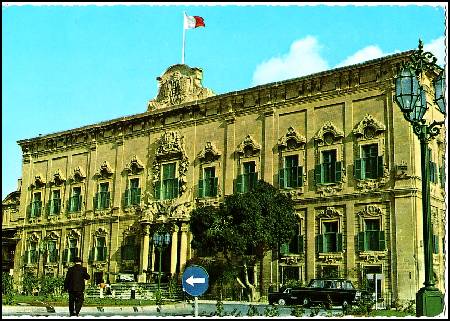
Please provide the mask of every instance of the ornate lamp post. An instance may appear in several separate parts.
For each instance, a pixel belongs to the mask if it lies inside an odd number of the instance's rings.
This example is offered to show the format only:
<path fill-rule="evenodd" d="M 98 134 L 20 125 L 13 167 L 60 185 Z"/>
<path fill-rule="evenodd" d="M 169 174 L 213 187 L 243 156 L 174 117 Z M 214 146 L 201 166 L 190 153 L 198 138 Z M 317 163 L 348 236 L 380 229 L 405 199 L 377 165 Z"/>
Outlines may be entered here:
<path fill-rule="evenodd" d="M 163 248 L 170 244 L 170 234 L 167 232 L 156 232 L 153 237 L 153 242 L 155 246 L 159 249 L 159 262 L 158 283 L 158 292 L 160 292 L 161 269 L 162 253 Z"/>
<path fill-rule="evenodd" d="M 395 98 L 406 120 L 412 124 L 413 130 L 420 140 L 421 159 L 422 193 L 423 221 L 423 233 L 425 276 L 424 286 L 416 293 L 416 316 L 435 316 L 439 314 L 443 311 L 444 302 L 443 295 L 435 286 L 435 282 L 433 274 L 432 233 L 431 217 L 429 163 L 430 157 L 427 143 L 440 133 L 440 127 L 445 122 L 433 120 L 431 124 L 427 125 L 424 116 L 430 103 L 427 101 L 425 83 L 425 75 L 434 78 L 433 84 L 434 90 L 434 103 L 436 103 L 440 111 L 445 115 L 445 79 L 444 70 L 436 65 L 436 58 L 429 52 L 424 52 L 422 42 L 420 39 L 418 49 L 411 55 L 410 60 L 402 65 L 402 69 L 396 78 L 395 87 Z"/>

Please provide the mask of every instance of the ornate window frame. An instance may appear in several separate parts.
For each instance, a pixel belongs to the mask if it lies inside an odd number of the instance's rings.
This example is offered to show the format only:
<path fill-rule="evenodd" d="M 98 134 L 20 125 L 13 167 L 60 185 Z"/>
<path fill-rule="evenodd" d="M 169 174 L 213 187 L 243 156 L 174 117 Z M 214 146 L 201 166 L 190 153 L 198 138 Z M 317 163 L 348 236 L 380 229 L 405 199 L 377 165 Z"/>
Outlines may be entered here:
<path fill-rule="evenodd" d="M 207 141 L 203 149 L 199 152 L 197 156 L 199 165 L 199 180 L 203 179 L 204 175 L 205 169 L 210 168 L 215 168 L 215 177 L 219 178 L 217 186 L 217 193 L 216 198 L 222 196 L 222 191 L 220 181 L 221 176 L 222 178 L 221 159 L 221 153 L 218 149 L 213 142 Z M 198 188 L 196 194 L 198 199 L 201 199 L 198 195 Z M 205 198 L 201 198 L 203 200 Z"/>
<path fill-rule="evenodd" d="M 78 257 L 82 257 L 81 253 L 82 247 L 81 248 L 82 242 L 82 236 L 81 232 L 77 229 L 76 228 L 68 231 L 65 237 L 65 244 L 64 249 L 69 249 L 70 240 L 75 240 L 76 242 L 76 247 L 78 250 Z M 64 260 L 64 257 L 63 260 L 65 267 L 66 266 L 70 264 L 72 263 Z"/>
<path fill-rule="evenodd" d="M 372 204 L 368 204 L 361 209 L 357 213 L 359 220 L 359 231 L 361 232 L 365 231 L 365 219 L 380 219 L 380 231 L 384 231 L 387 237 L 385 226 L 386 215 L 382 208 L 378 205 Z M 386 244 L 386 249 L 381 251 L 357 251 L 359 255 L 360 259 L 367 263 L 367 262 L 371 263 L 378 262 L 382 259 L 386 257 L 388 248 L 387 244 L 387 240 L 385 240 Z"/>
<path fill-rule="evenodd" d="M 84 212 L 86 208 L 86 200 L 87 202 L 86 195 L 87 195 L 86 190 L 86 176 L 85 172 L 81 166 L 78 166 L 73 169 L 73 172 L 69 180 L 70 187 L 69 198 L 69 203 L 73 194 L 74 188 L 79 187 L 80 189 L 80 195 L 82 199 L 80 211 L 76 211 L 72 212 L 69 211 L 70 207 L 70 203 L 68 204 L 66 212 L 67 216 L 72 217 L 76 217 L 77 213 Z"/>
<path fill-rule="evenodd" d="M 30 251 L 31 247 L 31 243 L 35 243 L 36 247 L 35 250 L 37 254 L 37 261 L 39 261 L 35 263 L 31 263 L 27 261 L 28 259 L 24 265 L 25 268 L 34 268 L 38 267 L 40 258 L 40 253 L 39 248 L 41 237 L 38 232 L 34 231 L 35 232 L 28 233 L 26 239 L 26 252 Z"/>
<path fill-rule="evenodd" d="M 90 250 L 90 251 L 97 247 L 98 238 L 102 237 L 105 238 L 105 245 L 108 250 L 107 242 L 108 238 L 108 230 L 102 227 L 99 227 L 93 234 L 93 239 L 92 246 Z M 92 264 L 91 264 L 95 271 L 106 271 L 107 264 L 109 260 L 109 257 L 106 257 L 105 261 L 96 261 L 95 253 L 91 255 L 93 255 Z"/>
<path fill-rule="evenodd" d="M 94 175 L 94 179 L 96 179 L 95 189 L 93 193 L 96 197 L 101 190 L 100 185 L 108 182 L 108 192 L 110 193 L 109 204 L 108 208 L 101 209 L 97 209 L 94 203 L 93 208 L 94 213 L 96 213 L 100 215 L 104 215 L 112 212 L 113 207 L 113 199 L 114 199 L 112 191 L 113 189 L 113 178 L 114 172 L 108 161 L 105 160 L 100 166 L 98 170 Z"/>
<path fill-rule="evenodd" d="M 361 180 L 353 177 L 356 183 L 356 188 L 362 192 L 371 191 L 385 186 L 390 176 L 388 164 L 385 155 L 385 143 L 383 134 L 386 130 L 386 126 L 370 114 L 366 114 L 362 120 L 357 125 L 352 132 L 355 137 L 356 142 L 354 145 L 354 151 L 355 159 L 361 158 L 363 147 L 368 145 L 377 144 L 378 148 L 378 156 L 383 156 L 383 176 L 375 179 L 367 178 Z M 355 173 L 354 163 L 353 165 L 353 170 Z"/>
<path fill-rule="evenodd" d="M 344 224 L 343 220 L 344 216 L 343 209 L 332 206 L 328 206 L 317 209 L 315 217 L 318 225 L 317 230 L 319 235 L 323 234 L 322 232 L 324 223 L 333 222 L 337 222 L 338 228 L 338 233 L 343 233 Z M 336 252 L 324 253 L 320 252 L 316 254 L 319 260 L 323 261 L 323 263 L 330 264 L 340 264 L 344 257 L 345 246 L 344 248 L 345 241 L 342 237 L 342 252 Z"/>
<path fill-rule="evenodd" d="M 335 126 L 331 121 L 327 121 L 322 126 L 314 137 L 315 147 L 315 165 L 322 164 L 323 160 L 322 152 L 332 150 L 336 150 L 336 161 L 342 162 L 341 181 L 333 183 L 325 183 L 323 184 L 315 182 L 318 194 L 335 194 L 343 189 L 343 184 L 347 181 L 346 174 L 346 165 L 344 159 L 343 143 L 344 133 Z"/>
<path fill-rule="evenodd" d="M 293 197 L 303 194 L 304 190 L 307 185 L 306 153 L 306 138 L 302 135 L 297 132 L 291 125 L 285 134 L 279 139 L 277 144 L 279 153 L 279 169 L 285 168 L 285 157 L 289 156 L 293 156 L 297 155 L 299 160 L 299 166 L 303 166 L 303 186 L 295 188 L 281 189 L 284 192 L 289 193 Z M 278 183 L 279 185 L 279 178 Z"/>
<path fill-rule="evenodd" d="M 175 162 L 176 164 L 176 176 L 179 180 L 179 197 L 183 195 L 187 190 L 187 173 L 189 165 L 189 161 L 185 149 L 185 142 L 184 137 L 177 131 L 165 131 L 157 142 L 157 147 L 155 157 L 152 168 L 153 175 L 152 180 L 154 191 L 154 200 L 158 201 L 155 194 L 156 184 L 161 181 L 162 169 L 163 164 Z"/>
<path fill-rule="evenodd" d="M 126 182 L 125 191 L 129 190 L 131 186 L 131 180 L 135 179 L 139 179 L 139 188 L 141 188 L 141 197 L 140 195 L 141 203 L 144 193 L 144 181 L 145 183 L 144 170 L 145 168 L 143 164 L 137 156 L 138 155 L 133 155 L 131 158 L 129 163 L 127 163 L 123 171 L 123 173 L 126 178 Z M 140 208 L 140 204 L 127 205 L 123 203 L 124 212 L 129 212 L 136 213 L 136 207 Z M 124 198 L 124 195 L 120 196 Z"/>
<path fill-rule="evenodd" d="M 49 231 L 43 239 L 45 241 L 56 241 L 56 248 L 59 252 L 60 248 L 60 242 L 61 236 L 59 235 L 61 234 L 56 231 Z M 45 274 L 51 273 L 55 272 L 55 266 L 56 268 L 59 264 L 59 258 L 62 254 L 58 252 L 58 260 L 55 262 L 48 262 L 48 256 L 47 258 L 44 262 Z M 46 244 L 45 252 L 48 253 L 48 244 Z"/>
<path fill-rule="evenodd" d="M 260 156 L 261 146 L 251 135 L 247 135 L 241 143 L 237 146 L 236 151 L 238 167 L 238 173 L 241 174 L 243 173 L 243 163 L 248 162 L 255 161 L 255 171 L 259 173 L 258 179 L 262 179 L 260 168 Z"/>

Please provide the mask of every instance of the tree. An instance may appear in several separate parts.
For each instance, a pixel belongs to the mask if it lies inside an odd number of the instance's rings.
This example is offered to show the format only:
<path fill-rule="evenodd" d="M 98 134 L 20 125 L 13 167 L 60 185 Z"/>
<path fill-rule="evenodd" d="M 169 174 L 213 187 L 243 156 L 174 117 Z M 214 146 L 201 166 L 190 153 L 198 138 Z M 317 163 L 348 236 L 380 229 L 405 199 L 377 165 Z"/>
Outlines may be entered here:
<path fill-rule="evenodd" d="M 192 245 L 195 250 L 207 251 L 212 255 L 222 254 L 229 264 L 237 264 L 243 268 L 243 281 L 241 280 L 242 276 L 236 278 L 237 282 L 248 289 L 252 300 L 256 298 L 256 285 L 258 277 L 254 278 L 253 285 L 249 280 L 249 268 L 257 262 L 260 262 L 259 277 L 259 287 L 261 294 L 264 287 L 263 280 L 263 259 L 270 250 L 278 249 L 281 244 L 289 241 L 293 237 L 298 220 L 294 208 L 293 201 L 269 183 L 260 180 L 250 192 L 239 194 L 233 194 L 225 197 L 224 202 L 217 207 L 210 206 L 198 207 L 191 213 L 190 224 L 193 237 Z"/>

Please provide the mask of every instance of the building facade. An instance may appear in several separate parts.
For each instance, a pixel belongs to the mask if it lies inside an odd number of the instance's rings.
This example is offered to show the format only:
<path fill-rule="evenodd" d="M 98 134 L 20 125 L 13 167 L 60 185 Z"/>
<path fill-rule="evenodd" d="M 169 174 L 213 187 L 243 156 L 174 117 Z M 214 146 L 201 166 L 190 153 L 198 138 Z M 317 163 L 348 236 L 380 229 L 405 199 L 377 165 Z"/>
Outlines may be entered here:
<path fill-rule="evenodd" d="M 393 298 L 413 299 L 424 280 L 420 156 L 419 142 L 394 100 L 394 78 L 410 51 L 371 61 L 285 81 L 218 95 L 202 86 L 202 70 L 184 65 L 173 65 L 159 78 L 158 96 L 149 102 L 147 112 L 71 130 L 19 141 L 23 153 L 22 176 L 18 189 L 3 201 L 2 212 L 3 258 L 14 257 L 8 268 L 19 285 L 24 273 L 63 275 L 74 256 L 80 255 L 87 264 L 93 283 L 108 279 L 114 282 L 117 273 L 134 273 L 138 282 L 146 282 L 158 269 L 160 256 L 163 271 L 174 276 L 182 273 L 187 260 L 197 255 L 190 245 L 192 237 L 188 226 L 190 210 L 201 204 L 218 204 L 225 195 L 249 191 L 257 179 L 263 179 L 293 196 L 298 217 L 297 233 L 292 241 L 267 257 L 266 284 L 280 284 L 292 279 L 307 282 L 312 278 L 333 275 L 348 278 L 360 284 L 372 274 L 378 274 L 378 295 L 390 294 Z M 444 167 L 445 135 L 443 131 L 431 144 L 431 196 L 434 243 L 434 271 L 438 287 L 445 293 L 445 172 Z M 156 227 L 163 223 L 171 225 L 170 244 L 160 250 L 153 242 Z M 433 104 L 427 114 L 434 119 L 443 118 Z"/>

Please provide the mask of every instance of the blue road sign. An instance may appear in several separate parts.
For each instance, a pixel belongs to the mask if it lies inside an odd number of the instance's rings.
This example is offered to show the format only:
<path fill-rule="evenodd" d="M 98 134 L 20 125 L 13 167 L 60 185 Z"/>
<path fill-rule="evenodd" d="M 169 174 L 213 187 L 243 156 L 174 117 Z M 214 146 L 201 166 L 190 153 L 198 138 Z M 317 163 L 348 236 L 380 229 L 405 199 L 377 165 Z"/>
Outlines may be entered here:
<path fill-rule="evenodd" d="M 202 295 L 208 288 L 209 280 L 209 276 L 207 272 L 204 268 L 200 266 L 193 265 L 186 268 L 182 276 L 182 282 L 183 290 L 194 297 Z"/>

